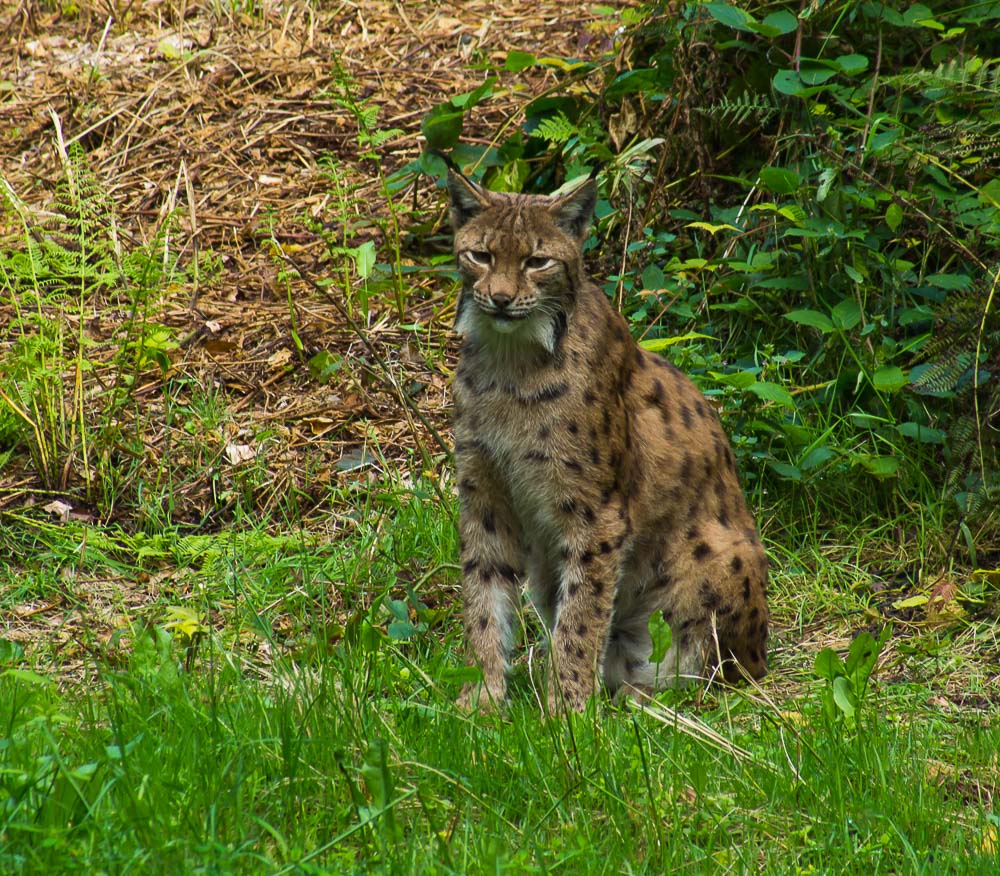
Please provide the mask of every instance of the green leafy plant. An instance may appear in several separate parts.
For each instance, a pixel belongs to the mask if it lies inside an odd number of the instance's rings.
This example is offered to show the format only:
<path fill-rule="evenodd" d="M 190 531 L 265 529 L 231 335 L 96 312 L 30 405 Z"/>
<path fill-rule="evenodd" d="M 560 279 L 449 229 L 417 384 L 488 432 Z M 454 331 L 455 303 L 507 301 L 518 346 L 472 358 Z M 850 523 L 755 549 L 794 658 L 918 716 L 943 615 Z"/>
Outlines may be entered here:
<path fill-rule="evenodd" d="M 0 434 L 8 443 L 25 442 L 43 485 L 61 493 L 82 485 L 83 496 L 101 503 L 114 501 L 107 488 L 117 481 L 112 450 L 121 444 L 122 425 L 138 378 L 154 370 L 164 375 L 177 344 L 172 331 L 150 318 L 166 284 L 183 275 L 167 243 L 169 219 L 149 245 L 124 248 L 104 188 L 88 166 L 81 148 L 75 145 L 63 153 L 63 176 L 57 185 L 49 219 L 40 223 L 7 182 L 0 179 L 0 205 L 19 222 L 23 232 L 21 248 L 0 250 L 0 292 L 15 316 L 0 334 L 4 358 L 0 374 Z M 100 341 L 87 330 L 88 316 L 102 302 L 112 302 L 125 314 L 111 342 Z M 93 416 L 93 396 L 103 399 L 96 422 Z"/>
<path fill-rule="evenodd" d="M 522 125 L 499 132 L 488 147 L 460 142 L 468 107 L 460 101 L 441 104 L 425 118 L 425 139 L 493 187 L 545 191 L 596 169 L 607 197 L 597 208 L 607 287 L 645 345 L 667 351 L 720 405 L 753 488 L 835 508 L 849 504 L 859 515 L 881 515 L 903 494 L 947 514 L 972 548 L 996 527 L 1000 482 L 1000 315 L 995 301 L 1000 268 L 1000 189 L 995 181 L 1000 125 L 996 112 L 1000 44 L 993 38 L 1000 11 L 989 3 L 935 9 L 918 3 L 818 6 L 693 3 L 650 4 L 634 11 L 613 63 L 569 62 L 514 51 L 488 81 L 537 65 L 554 70 L 561 82 L 524 106 Z M 426 155 L 401 172 L 439 174 L 442 168 Z M 575 87 L 584 78 L 598 93 Z"/>
<path fill-rule="evenodd" d="M 821 697 L 824 715 L 831 724 L 842 723 L 845 728 L 853 729 L 857 726 L 860 711 L 869 692 L 869 682 L 875 670 L 883 647 L 891 635 L 891 627 L 885 626 L 876 640 L 869 632 L 862 632 L 852 640 L 846 659 L 842 659 L 832 648 L 825 648 L 817 654 L 814 664 L 814 675 L 826 682 Z"/>

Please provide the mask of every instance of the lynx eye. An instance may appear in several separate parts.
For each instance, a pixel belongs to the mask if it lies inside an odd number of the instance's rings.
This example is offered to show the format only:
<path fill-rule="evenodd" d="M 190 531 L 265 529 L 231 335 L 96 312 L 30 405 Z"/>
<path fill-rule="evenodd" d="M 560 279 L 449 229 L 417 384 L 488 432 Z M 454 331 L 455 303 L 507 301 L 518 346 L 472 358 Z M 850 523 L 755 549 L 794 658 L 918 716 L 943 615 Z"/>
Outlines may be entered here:
<path fill-rule="evenodd" d="M 526 258 L 523 264 L 524 268 L 531 270 L 538 270 L 550 267 L 556 262 L 549 257 L 537 256 Z"/>
<path fill-rule="evenodd" d="M 490 266 L 493 260 L 491 252 L 485 251 L 477 251 L 467 250 L 464 254 L 469 260 L 476 264 L 483 266 Z"/>

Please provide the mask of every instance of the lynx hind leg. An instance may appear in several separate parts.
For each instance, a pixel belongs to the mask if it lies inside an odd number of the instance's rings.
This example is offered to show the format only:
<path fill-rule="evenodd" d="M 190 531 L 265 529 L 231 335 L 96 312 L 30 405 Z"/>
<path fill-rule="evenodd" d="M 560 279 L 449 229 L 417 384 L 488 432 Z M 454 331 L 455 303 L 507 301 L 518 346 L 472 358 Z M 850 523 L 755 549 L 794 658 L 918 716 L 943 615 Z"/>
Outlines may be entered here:
<path fill-rule="evenodd" d="M 764 594 L 767 574 L 766 557 L 754 531 L 735 533 L 728 528 L 711 526 L 701 531 L 695 526 L 656 563 L 651 575 L 616 604 L 614 627 L 610 635 L 604 663 L 604 680 L 612 691 L 624 684 L 644 690 L 683 686 L 711 677 L 721 658 L 721 668 L 726 681 L 737 681 L 749 676 L 756 679 L 766 674 L 767 607 Z M 651 663 L 652 644 L 648 629 L 650 614 L 660 610 L 672 629 L 672 645 L 660 663 Z"/>
<path fill-rule="evenodd" d="M 651 601 L 649 611 L 636 613 L 625 619 L 617 618 L 610 637 L 605 657 L 603 677 L 607 688 L 616 694 L 637 690 L 645 693 L 671 687 L 683 687 L 702 680 L 709 655 L 710 632 L 706 624 L 701 629 L 682 621 L 683 630 L 677 629 L 671 620 L 672 642 L 665 656 L 657 664 L 651 661 L 653 646 L 648 627 L 650 614 L 660 608 Z"/>
<path fill-rule="evenodd" d="M 683 542 L 672 551 L 673 567 L 683 578 L 673 601 L 677 610 L 695 620 L 692 626 L 702 628 L 697 635 L 709 637 L 708 668 L 721 668 L 727 681 L 738 681 L 750 677 L 758 680 L 767 673 L 766 645 L 768 632 L 768 617 L 766 601 L 767 559 L 753 525 L 740 530 L 714 523 L 689 529 Z"/>

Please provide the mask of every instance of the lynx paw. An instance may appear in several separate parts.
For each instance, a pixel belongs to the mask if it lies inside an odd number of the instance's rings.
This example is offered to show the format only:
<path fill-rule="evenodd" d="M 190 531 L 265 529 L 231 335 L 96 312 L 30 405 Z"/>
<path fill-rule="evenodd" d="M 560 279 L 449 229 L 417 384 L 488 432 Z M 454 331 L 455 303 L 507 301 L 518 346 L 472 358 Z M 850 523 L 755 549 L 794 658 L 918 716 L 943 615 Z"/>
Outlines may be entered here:
<path fill-rule="evenodd" d="M 503 690 L 495 691 L 491 690 L 484 684 L 480 682 L 465 684 L 457 701 L 457 705 L 460 710 L 467 713 L 479 712 L 484 714 L 497 711 L 502 703 L 504 694 Z"/>

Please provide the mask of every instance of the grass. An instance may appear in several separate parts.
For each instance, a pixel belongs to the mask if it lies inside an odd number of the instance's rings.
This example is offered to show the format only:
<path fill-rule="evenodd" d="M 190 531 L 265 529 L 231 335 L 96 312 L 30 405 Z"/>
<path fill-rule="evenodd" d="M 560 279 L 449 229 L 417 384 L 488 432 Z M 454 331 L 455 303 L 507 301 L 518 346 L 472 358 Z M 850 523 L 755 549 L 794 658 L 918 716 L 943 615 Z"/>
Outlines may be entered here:
<path fill-rule="evenodd" d="M 682 872 L 993 873 L 997 865 L 997 757 L 1000 741 L 991 671 L 976 655 L 998 646 L 990 623 L 907 631 L 886 643 L 873 679 L 860 693 L 854 720 L 823 708 L 827 682 L 811 673 L 818 646 L 871 623 L 875 614 L 857 574 L 818 553 L 791 572 L 779 566 L 771 593 L 779 634 L 772 673 L 761 688 L 666 694 L 647 711 L 602 701 L 572 721 L 542 719 L 525 666 L 517 667 L 511 708 L 503 715 L 467 717 L 453 706 L 461 675 L 451 514 L 429 495 L 392 481 L 352 494 L 357 514 L 343 537 L 321 543 L 306 530 L 274 531 L 248 520 L 217 536 L 131 536 L 81 527 L 11 526 L 18 550 L 37 552 L 34 575 L 2 590 L 5 611 L 27 599 L 71 598 L 83 582 L 164 571 L 155 600 L 138 608 L 118 603 L 118 627 L 104 633 L 100 612 L 79 618 L 77 677 L 58 684 L 51 670 L 68 662 L 64 653 L 37 648 L 29 661 L 8 641 L 0 681 L 0 868 L 3 872 L 218 873 L 649 873 Z"/>
<path fill-rule="evenodd" d="M 360 442 L 342 441 L 360 467 L 332 476 L 316 459 L 347 427 L 316 422 L 332 439 L 310 444 L 277 417 L 256 422 L 239 388 L 272 383 L 271 371 L 231 385 L 181 366 L 180 338 L 155 321 L 177 286 L 186 308 L 193 279 L 178 267 L 166 220 L 152 242 L 121 255 L 104 235 L 113 223 L 89 208 L 107 201 L 80 155 L 62 159 L 92 194 L 64 193 L 78 248 L 51 237 L 34 246 L 28 207 L 7 196 L 23 239 L 0 247 L 0 291 L 17 307 L 18 321 L 0 329 L 0 346 L 15 368 L 0 367 L 0 464 L 47 483 L 34 504 L 0 511 L 0 873 L 577 873 L 995 873 L 1000 865 L 1000 711 L 996 581 L 958 565 L 922 569 L 951 555 L 949 516 L 924 482 L 913 492 L 845 465 L 796 485 L 768 479 L 762 461 L 747 482 L 771 557 L 772 671 L 759 688 L 667 692 L 646 709 L 599 700 L 582 717 L 543 719 L 526 659 L 515 667 L 510 706 L 500 715 L 467 717 L 453 706 L 463 675 L 458 598 L 457 538 L 446 463 L 411 448 L 388 457 L 370 411 L 375 356 L 358 366 L 322 345 L 285 272 L 292 359 L 335 364 L 320 382 L 330 395 L 364 395 Z M 406 288 L 400 245 L 402 206 L 389 202 L 381 264 L 371 264 L 375 243 L 352 244 L 364 199 L 336 182 L 325 247 L 351 316 L 378 333 L 395 310 L 410 359 L 436 358 L 435 378 L 447 371 L 432 302 Z M 228 466 L 227 447 L 287 449 L 308 447 L 276 480 L 265 453 Z M 362 157 L 378 161 L 373 110 L 354 106 Z M 852 654 L 890 625 L 892 635 L 860 666 Z M 43 505 L 59 495 L 73 500 L 77 514 L 58 521 Z M 942 610 L 926 610 L 931 586 L 954 587 Z M 426 387 L 399 365 L 402 389 L 420 399 Z M 91 337 L 84 332 L 93 313 L 113 327 Z M 257 365 L 285 351 L 277 344 L 258 348 Z M 968 532 L 987 554 L 989 534 Z M 269 241 L 286 217 L 272 217 Z"/>

